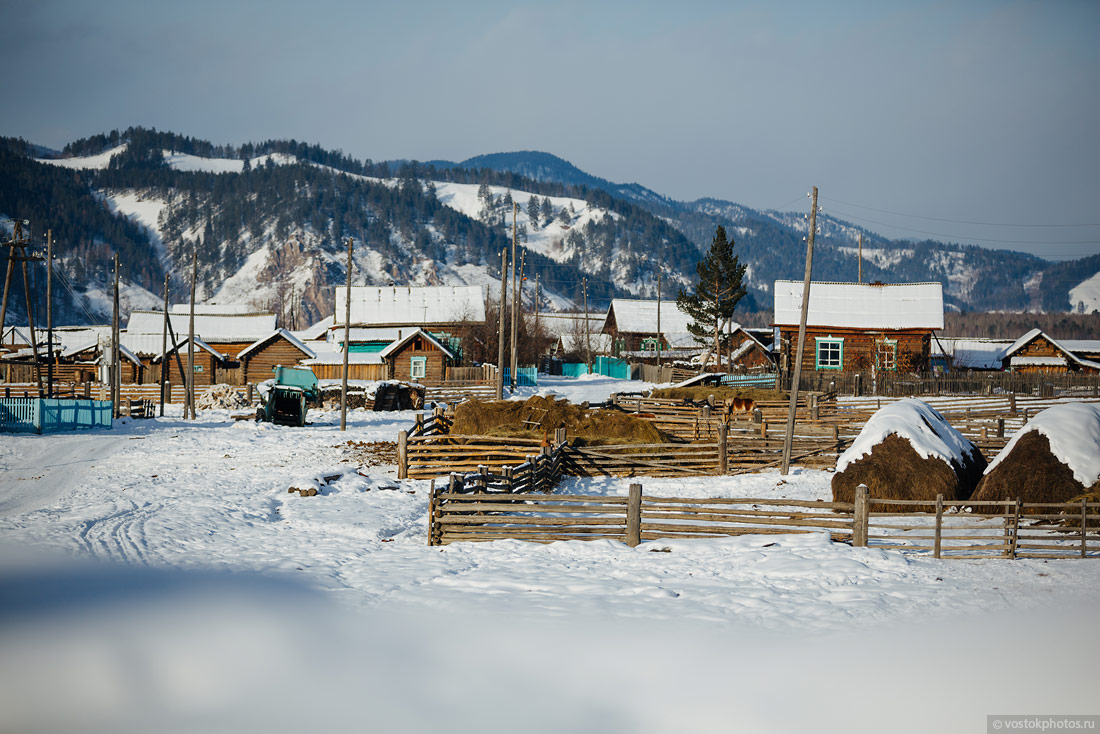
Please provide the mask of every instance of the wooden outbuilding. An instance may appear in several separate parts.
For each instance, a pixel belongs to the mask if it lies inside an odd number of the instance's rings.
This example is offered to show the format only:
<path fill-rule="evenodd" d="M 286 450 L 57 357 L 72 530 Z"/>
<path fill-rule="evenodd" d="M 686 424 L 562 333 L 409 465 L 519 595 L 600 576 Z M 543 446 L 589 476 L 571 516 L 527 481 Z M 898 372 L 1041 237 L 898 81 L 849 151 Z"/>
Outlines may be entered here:
<path fill-rule="evenodd" d="M 227 362 L 224 356 L 196 336 L 195 340 L 194 381 L 195 386 L 206 386 L 228 382 L 227 373 L 231 368 L 226 368 Z M 156 377 L 152 382 L 159 380 L 162 359 L 167 359 L 167 382 L 171 384 L 184 384 L 175 358 L 178 351 L 183 370 L 187 370 L 188 358 L 188 339 L 184 338 L 182 342 L 178 343 L 175 349 L 169 348 L 166 355 L 160 356 L 154 361 Z"/>
<path fill-rule="evenodd" d="M 1062 342 L 1054 339 L 1036 327 L 1023 335 L 1004 352 L 1001 359 L 1005 369 L 1023 373 L 1044 373 L 1063 374 L 1071 372 L 1100 373 L 1100 362 L 1084 358 L 1081 353 L 1092 356 L 1089 350 L 1098 345 L 1092 341 Z M 1078 347 L 1078 351 L 1071 349 L 1070 344 Z"/>
<path fill-rule="evenodd" d="M 286 329 L 278 329 L 268 336 L 258 340 L 237 354 L 236 357 L 239 362 L 243 383 L 259 383 L 271 378 L 278 365 L 293 366 L 304 360 L 317 358 L 317 354 L 304 343 Z"/>
<path fill-rule="evenodd" d="M 877 283 L 866 284 L 815 282 L 811 284 L 802 372 L 826 370 L 847 371 L 877 370 L 887 372 L 929 371 L 933 331 L 943 329 L 942 283 L 889 284 Z M 780 333 L 779 364 L 782 369 L 792 370 L 797 348 L 802 302 L 803 283 L 799 281 L 775 281 L 775 321 Z"/>
<path fill-rule="evenodd" d="M 455 359 L 454 354 L 430 334 L 421 329 L 417 329 L 400 339 L 395 341 L 378 354 L 387 364 L 387 379 L 395 379 L 405 381 L 436 383 L 444 381 L 446 376 L 446 369 Z"/>

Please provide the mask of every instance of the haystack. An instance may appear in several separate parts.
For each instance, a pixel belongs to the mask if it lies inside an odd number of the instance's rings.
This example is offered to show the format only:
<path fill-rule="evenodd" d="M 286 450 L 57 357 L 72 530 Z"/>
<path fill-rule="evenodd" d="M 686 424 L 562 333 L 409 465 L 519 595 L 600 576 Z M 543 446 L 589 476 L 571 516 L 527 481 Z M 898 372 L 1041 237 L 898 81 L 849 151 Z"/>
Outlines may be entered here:
<path fill-rule="evenodd" d="M 1040 412 L 1021 429 L 989 465 L 972 498 L 977 501 L 1021 500 L 1025 502 L 1067 502 L 1086 494 L 1100 479 L 1100 406 L 1083 403 L 1068 403 L 1054 406 Z"/>
<path fill-rule="evenodd" d="M 512 437 L 552 437 L 557 428 L 566 428 L 568 436 L 580 445 L 610 443 L 665 443 L 672 440 L 649 421 L 615 411 L 592 410 L 549 396 L 533 396 L 524 401 L 487 401 L 469 400 L 456 406 L 451 433 L 461 435 L 482 435 Z"/>
<path fill-rule="evenodd" d="M 949 424 L 938 412 L 921 400 L 905 399 L 883 407 L 872 416 L 852 445 L 838 460 L 832 483 L 833 501 L 852 502 L 858 485 L 867 484 L 871 498 L 909 500 L 934 500 L 939 493 L 947 500 L 968 499 L 987 463 L 977 447 Z M 904 510 L 904 505 L 891 509 Z"/>

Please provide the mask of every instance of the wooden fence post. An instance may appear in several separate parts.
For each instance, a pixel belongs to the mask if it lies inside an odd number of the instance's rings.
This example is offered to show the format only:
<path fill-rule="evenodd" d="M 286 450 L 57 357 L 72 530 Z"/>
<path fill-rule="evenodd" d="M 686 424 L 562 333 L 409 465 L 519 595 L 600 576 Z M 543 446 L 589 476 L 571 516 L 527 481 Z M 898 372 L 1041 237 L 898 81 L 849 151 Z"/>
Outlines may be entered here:
<path fill-rule="evenodd" d="M 1005 435 L 1005 419 L 1002 417 L 997 417 L 997 438 L 1003 439 Z"/>
<path fill-rule="evenodd" d="M 479 465 L 478 470 L 480 487 L 481 491 L 488 491 L 489 480 L 488 477 L 488 465 Z"/>
<path fill-rule="evenodd" d="M 1018 539 L 1019 523 L 1020 519 L 1022 502 L 1018 497 L 1015 506 L 1013 521 L 1011 547 L 1011 552 L 1010 557 L 1014 559 L 1016 558 L 1018 543 Z"/>
<path fill-rule="evenodd" d="M 762 421 L 760 424 L 760 437 L 766 440 L 767 436 L 768 425 L 766 421 Z"/>
<path fill-rule="evenodd" d="M 694 418 L 694 422 L 693 439 L 698 441 L 700 436 L 700 422 L 699 417 L 697 414 Z"/>
<path fill-rule="evenodd" d="M 1014 392 L 1009 395 L 1010 407 L 1010 411 L 1011 415 L 1016 415 L 1017 411 L 1016 396 Z"/>
<path fill-rule="evenodd" d="M 398 479 L 406 479 L 408 475 L 408 467 L 407 440 L 408 436 L 407 431 L 403 430 L 398 433 Z"/>
<path fill-rule="evenodd" d="M 763 417 L 762 412 L 759 408 L 754 408 L 752 412 L 752 420 L 754 424 L 759 424 L 763 421 Z"/>
<path fill-rule="evenodd" d="M 555 430 L 555 444 L 559 445 L 565 442 L 567 434 L 566 432 L 566 428 L 562 427 Z"/>
<path fill-rule="evenodd" d="M 988 426 L 982 425 L 980 431 L 980 440 L 984 442 L 988 442 Z"/>
<path fill-rule="evenodd" d="M 502 467 L 502 473 L 507 493 L 515 493 L 514 467 L 506 465 Z"/>
<path fill-rule="evenodd" d="M 818 395 L 815 393 L 810 396 L 811 404 L 810 406 L 811 410 L 811 420 L 815 422 L 819 421 L 819 408 Z"/>
<path fill-rule="evenodd" d="M 626 517 L 625 543 L 631 547 L 635 547 L 641 543 L 641 506 L 642 484 L 631 484 L 629 488 Z"/>
<path fill-rule="evenodd" d="M 430 488 L 429 511 L 428 545 L 434 546 L 439 544 L 439 534 L 438 509 L 439 501 L 438 496 L 439 490 L 434 486 L 434 479 Z M 454 475 L 451 475 L 451 482 L 453 485 Z"/>
<path fill-rule="evenodd" d="M 727 442 L 728 426 L 724 423 L 718 424 L 718 475 L 725 475 L 728 470 L 728 455 Z"/>
<path fill-rule="evenodd" d="M 423 430 L 423 413 L 418 412 L 415 416 L 415 420 L 414 435 L 420 435 Z"/>
<path fill-rule="evenodd" d="M 854 547 L 866 547 L 868 539 L 869 507 L 869 490 L 866 485 L 860 484 L 855 491 L 853 518 L 852 543 Z"/>
<path fill-rule="evenodd" d="M 833 438 L 835 446 L 839 451 L 840 444 L 839 429 L 839 425 L 833 425 Z"/>
<path fill-rule="evenodd" d="M 936 513 L 934 545 L 934 558 L 941 558 L 942 521 L 943 515 L 943 494 L 941 493 L 936 495 Z"/>
<path fill-rule="evenodd" d="M 1085 558 L 1087 555 L 1087 499 L 1081 499 L 1081 543 L 1080 554 L 1081 558 Z"/>

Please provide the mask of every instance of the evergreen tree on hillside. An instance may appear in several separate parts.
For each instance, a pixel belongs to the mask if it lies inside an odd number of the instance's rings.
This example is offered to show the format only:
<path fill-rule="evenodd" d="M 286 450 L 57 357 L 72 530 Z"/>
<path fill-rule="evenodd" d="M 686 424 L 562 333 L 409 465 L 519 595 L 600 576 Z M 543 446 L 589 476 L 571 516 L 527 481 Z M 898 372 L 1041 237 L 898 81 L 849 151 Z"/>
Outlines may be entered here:
<path fill-rule="evenodd" d="M 687 328 L 699 344 L 711 344 L 717 355 L 723 346 L 719 328 L 732 317 L 737 303 L 746 293 L 743 280 L 746 267 L 740 264 L 737 256 L 733 253 L 734 241 L 728 238 L 725 229 L 720 224 L 716 230 L 710 249 L 696 267 L 699 281 L 693 294 L 689 294 L 681 288 L 677 298 L 678 307 L 693 319 Z"/>
<path fill-rule="evenodd" d="M 541 214 L 544 226 L 552 221 L 554 215 L 551 201 L 549 197 L 547 197 L 542 199 L 541 204 Z"/>
<path fill-rule="evenodd" d="M 537 230 L 539 227 L 539 197 L 533 194 L 529 199 L 527 208 L 527 212 L 531 225 L 532 229 Z"/>

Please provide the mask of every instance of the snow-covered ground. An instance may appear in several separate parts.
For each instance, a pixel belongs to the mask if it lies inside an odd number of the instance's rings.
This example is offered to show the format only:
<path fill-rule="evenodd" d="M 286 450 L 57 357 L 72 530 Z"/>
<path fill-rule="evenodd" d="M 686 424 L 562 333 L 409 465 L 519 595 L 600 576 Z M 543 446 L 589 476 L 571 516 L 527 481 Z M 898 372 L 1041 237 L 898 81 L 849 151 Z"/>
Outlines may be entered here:
<path fill-rule="evenodd" d="M 1092 611 L 1100 597 L 1100 564 L 1087 561 L 942 561 L 832 543 L 822 534 L 647 542 L 634 549 L 613 540 L 535 545 L 516 541 L 427 547 L 428 480 L 397 481 L 392 464 L 371 465 L 369 442 L 393 440 L 414 414 L 351 411 L 348 432 L 339 432 L 339 413 L 310 411 L 311 425 L 299 429 L 232 420 L 225 411 L 209 411 L 189 423 L 173 407 L 163 419 L 117 422 L 114 429 L 72 434 L 3 436 L 0 447 L 0 712 L 13 729 L 128 730 L 295 729 L 305 722 L 320 730 L 422 729 L 560 731 L 799 731 L 847 723 L 853 731 L 958 729 L 965 716 L 979 731 L 986 714 L 1017 710 L 1076 711 L 1096 676 L 1087 663 L 1098 652 Z M 633 480 L 653 495 L 827 498 L 831 473 L 801 471 L 717 478 L 566 479 L 559 491 L 623 495 Z M 1078 651 L 1036 678 L 999 675 L 1008 642 L 1020 671 L 1045 660 L 1052 634 Z M 556 379 L 538 389 L 596 402 L 634 382 Z M 289 487 L 357 467 L 312 498 L 287 493 Z M 940 682 L 966 670 L 966 697 Z"/>
<path fill-rule="evenodd" d="M 1100 310 L 1100 271 L 1091 277 L 1083 281 L 1069 291 L 1069 298 L 1072 311 L 1083 313 L 1091 313 Z"/>

